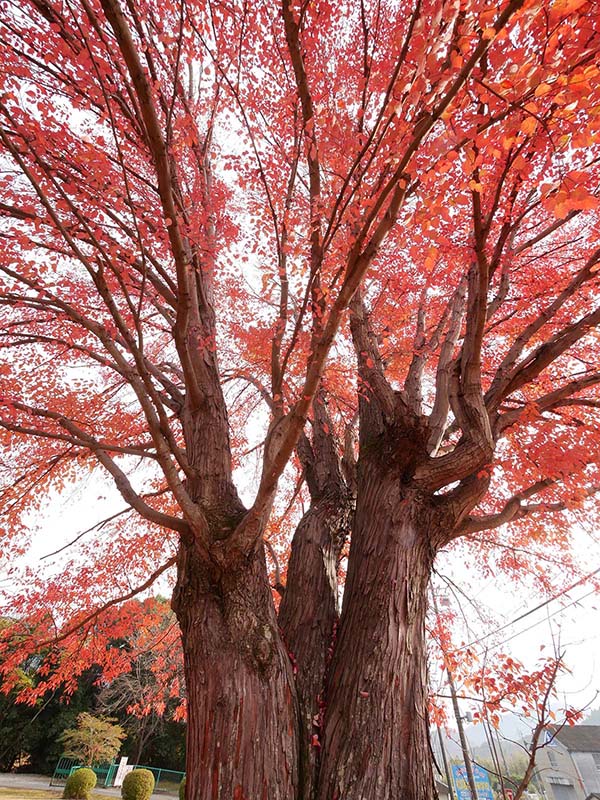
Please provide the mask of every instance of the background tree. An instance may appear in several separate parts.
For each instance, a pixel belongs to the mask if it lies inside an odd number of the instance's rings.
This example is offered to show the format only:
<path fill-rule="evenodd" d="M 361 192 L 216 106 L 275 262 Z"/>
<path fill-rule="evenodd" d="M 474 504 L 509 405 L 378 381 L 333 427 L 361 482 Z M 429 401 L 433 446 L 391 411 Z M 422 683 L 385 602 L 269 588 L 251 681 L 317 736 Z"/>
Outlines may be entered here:
<path fill-rule="evenodd" d="M 114 717 L 128 734 L 123 746 L 131 763 L 154 765 L 177 770 L 185 768 L 185 732 L 182 720 L 185 714 L 183 665 L 179 632 L 174 615 L 165 599 L 158 597 L 145 600 L 143 604 L 136 600 L 129 601 L 128 606 L 133 606 L 136 627 L 125 635 L 120 642 L 112 644 L 127 651 L 130 659 L 129 669 L 118 674 L 110 680 L 103 680 L 96 699 L 95 710 L 108 717 Z M 138 617 L 141 606 L 142 616 Z"/>
<path fill-rule="evenodd" d="M 425 619 L 428 583 L 436 555 L 453 541 L 517 522 L 515 536 L 536 537 L 531 522 L 538 513 L 562 514 L 594 497 L 597 481 L 597 367 L 593 347 L 597 323 L 597 207 L 598 9 L 594 0 L 480 2 L 348 3 L 342 14 L 327 2 L 226 5 L 194 0 L 171 4 L 33 0 L 25 9 L 9 6 L 1 21 L 3 186 L 0 303 L 4 306 L 0 385 L 7 556 L 21 555 L 28 514 L 53 490 L 99 466 L 111 476 L 127 507 L 78 542 L 80 555 L 42 586 L 28 585 L 11 603 L 22 622 L 22 649 L 61 638 L 63 658 L 51 675 L 57 685 L 93 659 L 111 662 L 102 643 L 118 637 L 119 621 L 100 613 L 148 589 L 169 567 L 178 566 L 173 603 L 182 631 L 188 702 L 188 798 L 263 797 L 289 800 L 315 788 L 319 799 L 431 798 L 433 783 L 427 739 Z M 359 447 L 345 459 L 356 464 L 356 505 L 342 613 L 334 637 L 316 637 L 329 665 L 318 757 L 298 761 L 299 716 L 292 666 L 279 630 L 262 546 L 279 480 L 298 444 L 323 378 L 335 388 L 338 365 L 357 375 Z M 230 413 L 242 376 L 225 385 L 219 371 L 238 372 L 249 365 L 249 383 L 269 400 L 255 490 L 242 502 L 238 464 L 251 426 L 230 428 Z M 314 558 L 312 611 L 327 607 L 326 626 L 335 618 L 330 578 L 342 526 L 325 524 L 336 534 L 327 545 L 327 576 Z M 311 580 L 290 568 L 285 595 L 299 597 Z M 323 421 L 318 405 L 312 415 L 314 468 Z M 337 439 L 357 413 L 354 407 L 333 422 Z M 324 484 L 306 470 L 315 508 Z M 112 670 L 125 672 L 129 658 L 122 653 Z M 492 533 L 478 538 L 484 554 Z"/>
<path fill-rule="evenodd" d="M 23 701 L 23 686 L 16 687 L 8 695 L 0 697 L 0 707 L 2 715 L 1 731 L 3 744 L 0 750 L 2 757 L 2 771 L 9 771 L 19 765 L 34 773 L 52 775 L 63 750 L 59 737 L 64 730 L 75 726 L 77 716 L 81 711 L 93 711 L 97 688 L 94 683 L 98 676 L 96 670 L 92 667 L 79 676 L 76 690 L 66 698 L 59 688 L 52 690 L 38 697 L 33 706 Z M 36 676 L 32 686 L 41 679 Z M 17 696 L 21 696 L 21 702 L 16 701 Z"/>
<path fill-rule="evenodd" d="M 8 688 L 0 696 L 0 771 L 9 771 L 18 766 L 25 766 L 32 771 L 52 775 L 58 758 L 62 755 L 62 746 L 58 738 L 65 729 L 75 725 L 78 713 L 93 710 L 98 689 L 97 684 L 100 672 L 96 665 L 88 666 L 67 684 L 61 683 L 49 685 L 48 665 L 44 663 L 48 651 L 26 654 L 19 666 L 10 668 Z M 1 623 L 4 634 L 4 643 L 13 654 L 20 652 L 19 634 L 15 635 L 17 626 L 13 621 L 4 618 Z M 0 660 L 0 674 L 6 677 L 5 664 Z"/>
<path fill-rule="evenodd" d="M 63 750 L 60 735 L 67 729 L 75 728 L 79 712 L 86 712 L 93 716 L 114 717 L 127 734 L 121 749 L 139 764 L 142 752 L 146 764 L 183 771 L 185 767 L 185 706 L 182 656 L 178 627 L 165 598 L 157 597 L 142 601 L 132 600 L 111 612 L 120 620 L 120 638 L 107 641 L 108 663 L 106 670 L 95 664 L 78 675 L 74 685 L 55 684 L 53 675 L 47 673 L 44 663 L 45 652 L 29 655 L 17 670 L 12 669 L 13 688 L 0 696 L 1 771 L 9 771 L 17 765 L 33 772 L 52 775 Z M 47 687 L 50 682 L 54 687 L 40 692 L 37 687 Z M 70 662 L 69 652 L 62 654 Z M 127 625 L 135 626 L 127 631 Z"/>
<path fill-rule="evenodd" d="M 78 714 L 76 727 L 63 732 L 59 738 L 63 745 L 64 755 L 80 760 L 82 764 L 91 766 L 99 764 L 111 763 L 118 754 L 125 736 L 125 732 L 121 726 L 114 724 L 114 719 L 95 716 L 86 712 Z"/>

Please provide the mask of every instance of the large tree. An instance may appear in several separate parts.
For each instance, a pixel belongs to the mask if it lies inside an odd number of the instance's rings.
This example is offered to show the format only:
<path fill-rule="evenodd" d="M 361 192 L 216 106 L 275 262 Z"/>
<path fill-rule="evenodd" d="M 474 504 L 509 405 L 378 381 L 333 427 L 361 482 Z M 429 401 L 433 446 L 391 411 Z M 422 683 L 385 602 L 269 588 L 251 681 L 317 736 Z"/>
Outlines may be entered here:
<path fill-rule="evenodd" d="M 594 497 L 597 481 L 598 364 L 594 349 L 597 324 L 598 214 L 599 6 L 592 0 L 458 0 L 256 3 L 33 0 L 3 6 L 0 33 L 3 48 L 1 114 L 3 236 L 0 253 L 2 324 L 0 387 L 7 554 L 21 553 L 31 507 L 42 510 L 45 495 L 100 465 L 111 476 L 127 507 L 107 523 L 111 535 L 81 546 L 89 560 L 15 596 L 12 613 L 25 619 L 22 641 L 89 634 L 76 653 L 80 663 L 101 649 L 101 608 L 145 590 L 171 566 L 178 567 L 173 603 L 182 632 L 188 703 L 187 793 L 190 800 L 316 797 L 320 800 L 430 799 L 433 785 L 427 738 L 425 618 L 428 581 L 437 552 L 455 539 L 519 522 L 518 535 L 541 536 L 528 522 L 539 513 L 561 514 Z M 294 538 L 280 619 L 294 657 L 280 633 L 266 566 L 264 542 L 279 480 L 295 452 L 303 465 L 312 503 Z M 266 402 L 262 456 L 252 500 L 242 503 L 238 467 L 252 412 L 236 401 L 247 382 Z M 344 459 L 338 441 L 355 421 L 339 378 L 352 373 L 355 353 L 359 443 L 356 453 L 348 435 Z M 356 493 L 343 611 L 338 623 L 334 581 Z"/>

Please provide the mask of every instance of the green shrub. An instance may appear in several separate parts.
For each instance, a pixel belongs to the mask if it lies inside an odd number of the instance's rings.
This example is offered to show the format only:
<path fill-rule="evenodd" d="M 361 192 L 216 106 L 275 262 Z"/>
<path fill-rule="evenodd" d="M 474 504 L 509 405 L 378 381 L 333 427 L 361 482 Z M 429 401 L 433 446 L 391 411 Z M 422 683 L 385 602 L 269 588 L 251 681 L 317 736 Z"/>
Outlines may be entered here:
<path fill-rule="evenodd" d="M 149 800 L 154 789 L 155 783 L 154 775 L 150 770 L 144 769 L 134 769 L 126 775 L 123 781 L 121 792 L 123 800 Z"/>
<path fill-rule="evenodd" d="M 89 800 L 91 790 L 96 786 L 97 778 L 96 774 L 89 768 L 84 767 L 78 769 L 68 777 L 65 786 L 62 797 L 71 800 Z"/>
<path fill-rule="evenodd" d="M 184 777 L 181 782 L 179 788 L 179 800 L 185 800 L 185 794 L 186 778 Z"/>

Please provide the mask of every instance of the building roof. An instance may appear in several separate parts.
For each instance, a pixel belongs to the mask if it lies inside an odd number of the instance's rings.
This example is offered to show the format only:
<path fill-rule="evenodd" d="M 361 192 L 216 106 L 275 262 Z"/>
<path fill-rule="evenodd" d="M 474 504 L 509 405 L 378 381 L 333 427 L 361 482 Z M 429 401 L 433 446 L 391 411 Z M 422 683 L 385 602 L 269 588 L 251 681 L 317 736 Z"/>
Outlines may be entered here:
<path fill-rule="evenodd" d="M 555 734 L 555 738 L 570 751 L 579 752 L 596 752 L 600 753 L 600 726 L 590 725 L 577 725 L 571 726 L 565 725 L 556 732 L 556 726 L 548 726 L 549 731 Z"/>

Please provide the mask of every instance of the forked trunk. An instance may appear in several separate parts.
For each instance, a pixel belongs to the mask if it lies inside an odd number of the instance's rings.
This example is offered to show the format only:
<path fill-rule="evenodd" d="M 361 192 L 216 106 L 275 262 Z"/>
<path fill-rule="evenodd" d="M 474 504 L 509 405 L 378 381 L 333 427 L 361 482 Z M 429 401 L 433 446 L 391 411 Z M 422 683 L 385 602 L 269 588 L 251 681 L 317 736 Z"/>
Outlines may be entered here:
<path fill-rule="evenodd" d="M 297 711 L 291 666 L 279 635 L 262 548 L 240 568 L 216 575 L 198 555 L 192 543 L 181 542 L 178 563 L 178 579 L 173 603 L 182 631 L 188 706 L 186 800 L 294 800 L 297 781 Z"/>
<path fill-rule="evenodd" d="M 348 531 L 352 506 L 350 495 L 335 493 L 316 502 L 302 519 L 293 538 L 291 555 L 288 567 L 286 589 L 280 606 L 279 623 L 288 649 L 295 667 L 300 720 L 299 784 L 298 800 L 310 800 L 314 795 L 319 762 L 325 673 L 330 656 L 339 615 L 338 604 L 337 569 L 340 551 Z"/>
<path fill-rule="evenodd" d="M 434 554 L 431 550 L 426 509 L 420 499 L 403 485 L 396 472 L 380 464 L 364 463 L 359 468 L 357 510 L 353 532 L 342 615 L 328 685 L 325 731 L 318 800 L 432 800 L 434 789 L 428 730 L 425 625 L 427 591 Z"/>

